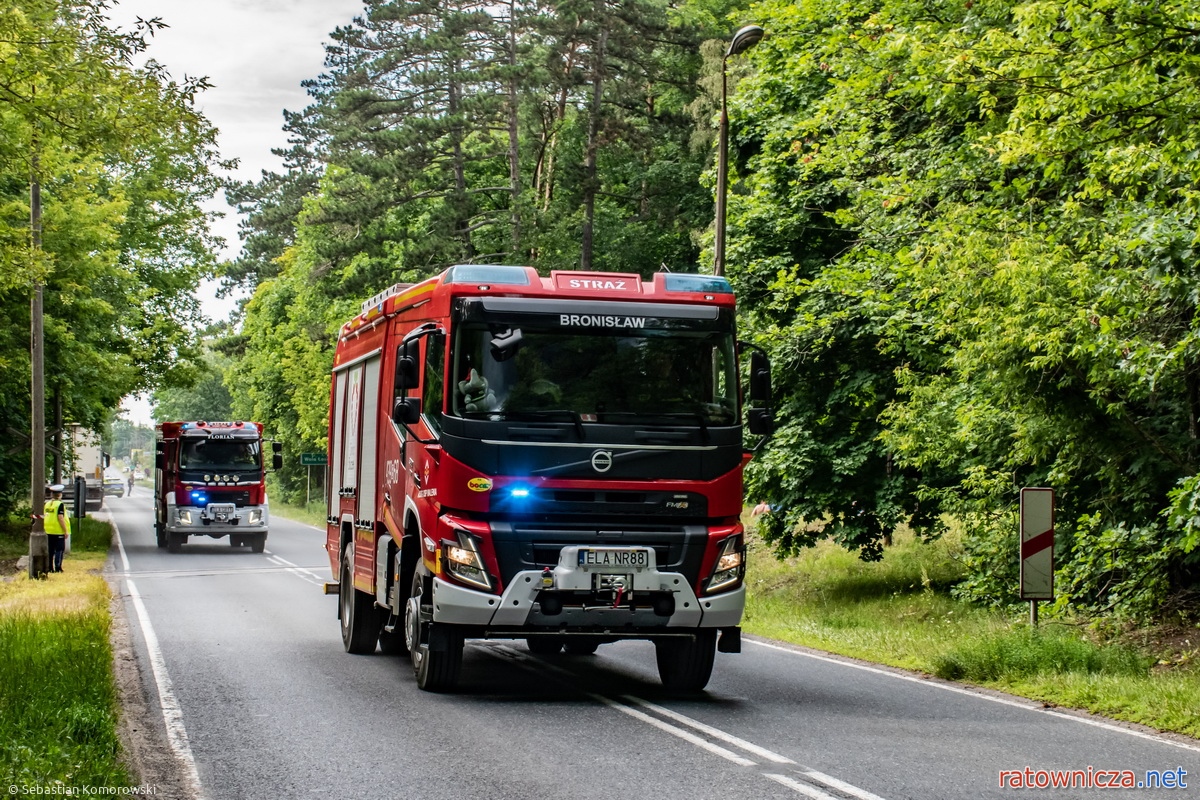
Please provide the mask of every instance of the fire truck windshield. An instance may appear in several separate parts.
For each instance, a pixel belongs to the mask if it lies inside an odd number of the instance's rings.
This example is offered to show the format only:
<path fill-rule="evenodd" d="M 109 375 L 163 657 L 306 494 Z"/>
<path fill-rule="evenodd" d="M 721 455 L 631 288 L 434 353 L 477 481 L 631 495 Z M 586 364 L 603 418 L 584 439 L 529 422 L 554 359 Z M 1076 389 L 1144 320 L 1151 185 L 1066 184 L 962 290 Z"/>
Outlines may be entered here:
<path fill-rule="evenodd" d="M 731 426 L 737 423 L 737 385 L 733 335 L 727 331 L 672 329 L 577 328 L 525 323 L 518 327 L 469 323 L 459 327 L 452 356 L 454 383 L 448 410 L 451 415 L 477 419 L 549 419 L 606 424 L 652 424 L 669 418 L 676 424 L 706 426 Z"/>
<path fill-rule="evenodd" d="M 187 470 L 261 470 L 261 452 L 259 440 L 249 439 L 234 439 L 222 440 L 199 438 L 195 439 L 184 439 L 180 451 L 180 468 Z"/>

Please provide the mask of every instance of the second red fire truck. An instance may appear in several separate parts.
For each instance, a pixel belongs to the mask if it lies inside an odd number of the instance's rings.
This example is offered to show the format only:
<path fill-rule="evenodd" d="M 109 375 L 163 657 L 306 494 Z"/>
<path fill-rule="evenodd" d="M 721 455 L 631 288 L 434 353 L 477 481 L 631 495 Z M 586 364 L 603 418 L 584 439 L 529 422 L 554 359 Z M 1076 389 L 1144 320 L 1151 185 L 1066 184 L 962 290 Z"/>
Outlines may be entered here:
<path fill-rule="evenodd" d="M 179 421 L 159 423 L 156 428 L 155 484 L 154 493 L 156 539 L 158 547 L 177 553 L 190 537 L 228 538 L 231 546 L 249 546 L 254 552 L 263 553 L 268 533 L 269 513 L 266 491 L 262 425 L 254 422 Z M 274 442 L 272 465 L 276 470 L 282 466 L 281 445 Z"/>
<path fill-rule="evenodd" d="M 456 686 L 466 639 L 523 639 L 535 653 L 592 653 L 603 643 L 636 638 L 654 642 L 660 678 L 669 689 L 695 692 L 708 684 L 716 651 L 739 652 L 744 599 L 743 470 L 750 456 L 743 446 L 739 353 L 750 350 L 750 408 L 745 413 L 751 433 L 765 436 L 771 427 L 769 366 L 761 352 L 736 341 L 734 296 L 724 277 L 662 273 L 645 282 L 637 275 L 559 271 L 545 278 L 529 267 L 460 265 L 417 285 L 399 285 L 364 303 L 363 312 L 340 329 L 331 385 L 327 541 L 345 649 L 353 653 L 394 652 L 410 655 L 419 687 L 440 692 Z"/>

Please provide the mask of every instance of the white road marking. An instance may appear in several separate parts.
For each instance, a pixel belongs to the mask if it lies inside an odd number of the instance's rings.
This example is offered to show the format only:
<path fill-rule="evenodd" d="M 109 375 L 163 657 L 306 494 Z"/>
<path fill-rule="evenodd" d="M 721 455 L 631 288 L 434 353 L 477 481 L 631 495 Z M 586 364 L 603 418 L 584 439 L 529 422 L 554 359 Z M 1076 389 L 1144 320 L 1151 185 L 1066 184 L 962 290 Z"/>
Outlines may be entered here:
<path fill-rule="evenodd" d="M 157 637 L 144 604 L 134 582 L 129 577 L 125 577 L 125 583 L 136 614 L 148 653 L 163 715 L 169 745 L 181 763 L 193 797 L 203 800 L 201 785 L 194 757 L 183 720 L 182 710 L 174 693 L 173 687 Z M 115 518 L 111 522 L 116 533 L 119 553 L 125 573 L 129 573 L 129 562 Z"/>
<path fill-rule="evenodd" d="M 671 724 L 604 695 L 581 690 L 583 694 L 607 706 L 741 766 L 758 766 L 758 762 L 746 758 Z M 632 695 L 622 695 L 622 700 L 642 707 L 766 760 L 781 764 L 796 764 L 793 760 L 736 736 L 672 710 Z M 484 652 L 498 658 L 505 658 L 528 670 L 555 673 L 570 679 L 575 688 L 574 675 L 568 670 L 529 656 L 518 650 L 502 645 L 490 645 L 479 648 Z M 804 770 L 801 774 L 859 800 L 885 800 L 879 796 L 815 770 Z M 846 800 L 823 791 L 819 788 L 778 773 L 761 773 L 766 777 L 814 800 Z"/>
<path fill-rule="evenodd" d="M 846 794 L 865 800 L 884 800 L 881 797 L 835 778 L 824 774 L 815 770 L 807 770 L 802 773 L 812 779 L 825 784 Z"/>
<path fill-rule="evenodd" d="M 763 773 L 765 777 L 792 789 L 797 792 L 815 800 L 842 800 L 815 787 L 797 781 L 785 775 L 773 773 Z"/>
<path fill-rule="evenodd" d="M 834 657 L 821 655 L 744 637 L 743 641 L 757 646 L 867 672 L 967 696 L 1024 710 L 1051 715 L 1057 719 L 1066 720 L 1132 736 L 1160 744 L 1164 744 L 1200 753 L 1200 746 L 1097 720 L 1065 713 L 1055 708 L 986 694 L 976 691 L 911 675 L 903 674 Z"/>
<path fill-rule="evenodd" d="M 725 732 L 682 714 L 631 695 L 626 695 L 621 698 L 626 701 L 649 709 L 660 715 L 693 728 L 733 746 L 758 756 L 763 759 L 781 764 L 795 764 L 793 760 L 733 735 Z"/>
<path fill-rule="evenodd" d="M 272 554 L 270 558 L 272 561 L 286 567 L 289 571 L 306 580 L 319 586 L 324 586 L 325 580 L 320 576 L 306 568 L 289 561 L 277 555 Z"/>

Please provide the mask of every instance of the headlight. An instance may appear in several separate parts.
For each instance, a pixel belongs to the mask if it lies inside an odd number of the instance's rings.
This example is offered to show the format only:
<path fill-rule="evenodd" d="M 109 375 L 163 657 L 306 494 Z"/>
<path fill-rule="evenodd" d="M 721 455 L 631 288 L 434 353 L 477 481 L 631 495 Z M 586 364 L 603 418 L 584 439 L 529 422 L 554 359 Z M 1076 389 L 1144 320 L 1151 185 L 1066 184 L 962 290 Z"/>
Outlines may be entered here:
<path fill-rule="evenodd" d="M 744 575 L 744 549 L 742 545 L 740 534 L 726 538 L 719 546 L 718 557 L 706 589 L 706 593 L 710 594 L 720 590 L 725 590 L 733 588 L 740 583 Z"/>
<path fill-rule="evenodd" d="M 187 525 L 192 525 L 192 514 L 190 510 L 179 510 L 177 513 L 177 517 L 180 524 Z"/>
<path fill-rule="evenodd" d="M 457 529 L 458 544 L 446 540 L 442 541 L 442 563 L 447 573 L 460 582 L 487 590 L 491 590 L 492 586 L 490 577 L 487 573 L 478 549 L 476 538 L 464 531 Z"/>
<path fill-rule="evenodd" d="M 247 524 L 252 525 L 257 525 L 262 522 L 263 514 L 262 509 L 251 509 L 248 514 L 247 519 Z"/>

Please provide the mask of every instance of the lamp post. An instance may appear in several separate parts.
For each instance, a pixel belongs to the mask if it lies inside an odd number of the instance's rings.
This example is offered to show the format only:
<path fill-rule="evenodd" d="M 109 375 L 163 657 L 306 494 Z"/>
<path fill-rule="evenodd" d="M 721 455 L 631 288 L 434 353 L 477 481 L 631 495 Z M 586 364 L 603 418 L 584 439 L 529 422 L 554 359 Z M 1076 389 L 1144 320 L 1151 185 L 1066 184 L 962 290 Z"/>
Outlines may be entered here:
<path fill-rule="evenodd" d="M 727 173 L 728 126 L 726 65 L 729 57 L 744 52 L 759 42 L 765 34 L 764 29 L 757 25 L 748 25 L 739 29 L 734 35 L 722 59 L 721 76 L 721 109 L 719 125 L 717 189 L 716 204 L 714 274 L 720 276 L 724 274 L 725 260 L 725 245 Z"/>

